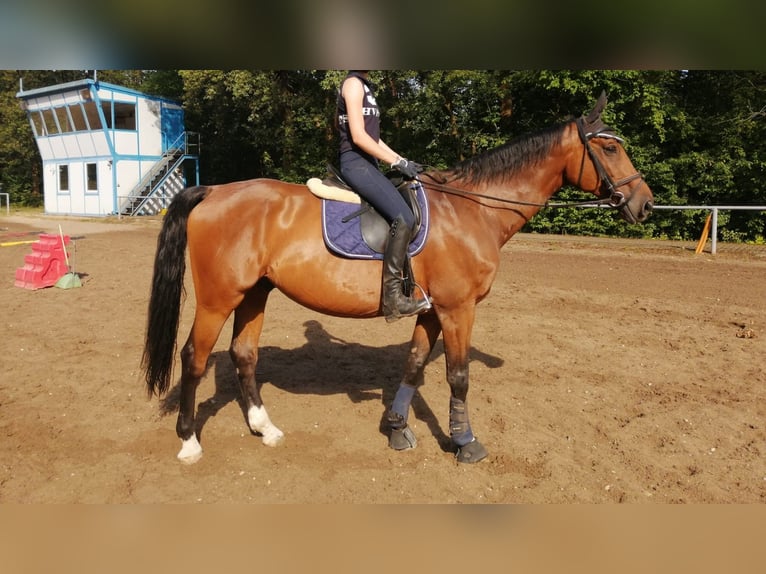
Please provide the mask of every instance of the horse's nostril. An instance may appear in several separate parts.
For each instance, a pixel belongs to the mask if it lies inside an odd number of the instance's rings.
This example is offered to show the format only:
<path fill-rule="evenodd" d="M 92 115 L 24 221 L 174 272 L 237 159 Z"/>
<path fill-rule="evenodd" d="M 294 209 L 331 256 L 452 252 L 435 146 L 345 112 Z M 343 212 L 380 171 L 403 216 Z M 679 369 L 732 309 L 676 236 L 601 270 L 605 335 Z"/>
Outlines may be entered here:
<path fill-rule="evenodd" d="M 647 201 L 644 206 L 644 211 L 647 213 L 651 213 L 653 210 L 653 202 L 651 201 Z"/>

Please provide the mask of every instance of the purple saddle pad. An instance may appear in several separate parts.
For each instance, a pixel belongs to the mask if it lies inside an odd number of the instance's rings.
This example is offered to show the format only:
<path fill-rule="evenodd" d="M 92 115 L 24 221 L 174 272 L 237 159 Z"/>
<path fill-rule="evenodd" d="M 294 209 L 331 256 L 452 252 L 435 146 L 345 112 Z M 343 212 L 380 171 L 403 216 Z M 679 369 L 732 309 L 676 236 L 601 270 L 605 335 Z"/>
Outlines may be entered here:
<path fill-rule="evenodd" d="M 360 225 L 361 217 L 357 215 L 344 223 L 343 219 L 358 212 L 362 205 L 332 200 L 322 199 L 322 225 L 324 241 L 330 251 L 347 258 L 362 259 L 383 259 L 383 254 L 376 251 L 369 247 L 363 238 Z M 430 219 L 427 200 L 424 189 L 420 183 L 416 181 L 416 199 L 421 209 L 421 224 L 417 233 L 411 242 L 408 251 L 411 257 L 423 250 L 427 236 Z"/>

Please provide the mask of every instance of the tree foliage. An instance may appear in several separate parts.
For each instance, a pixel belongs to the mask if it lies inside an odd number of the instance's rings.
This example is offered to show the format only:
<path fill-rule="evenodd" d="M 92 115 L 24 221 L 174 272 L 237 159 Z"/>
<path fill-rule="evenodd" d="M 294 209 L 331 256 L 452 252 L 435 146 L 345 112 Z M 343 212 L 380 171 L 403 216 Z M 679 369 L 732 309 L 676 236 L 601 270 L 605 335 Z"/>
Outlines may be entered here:
<path fill-rule="evenodd" d="M 635 165 L 652 188 L 659 205 L 766 205 L 766 74 L 758 71 L 702 70 L 679 71 L 669 70 L 385 70 L 371 73 L 383 114 L 383 138 L 395 149 L 412 160 L 442 169 L 522 134 L 562 122 L 589 110 L 602 89 L 610 99 L 603 118 L 627 140 L 626 147 Z M 187 129 L 201 134 L 201 183 L 218 183 L 260 177 L 270 177 L 297 182 L 324 173 L 326 163 L 335 161 L 337 145 L 333 119 L 337 88 L 345 72 L 332 70 L 98 70 L 98 79 L 180 101 L 186 110 Z M 0 71 L 0 181 L 15 203 L 41 203 L 40 162 L 29 125 L 15 97 L 21 77 L 26 89 L 92 76 L 93 71 L 5 71 Z M 643 226 L 627 226 L 616 221 L 613 212 L 596 209 L 543 210 L 526 228 L 540 232 L 662 237 L 692 239 L 699 234 L 706 211 L 659 211 Z M 752 211 L 720 212 L 726 240 L 762 240 L 766 214 Z M 578 191 L 566 188 L 559 194 L 562 199 L 584 199 Z"/>

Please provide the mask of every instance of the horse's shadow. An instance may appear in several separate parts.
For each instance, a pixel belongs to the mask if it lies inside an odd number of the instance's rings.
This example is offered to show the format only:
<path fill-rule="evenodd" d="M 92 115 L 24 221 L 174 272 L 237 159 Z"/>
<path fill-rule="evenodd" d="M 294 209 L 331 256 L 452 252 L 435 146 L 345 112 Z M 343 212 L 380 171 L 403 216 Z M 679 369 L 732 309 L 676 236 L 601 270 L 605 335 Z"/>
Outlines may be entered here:
<path fill-rule="evenodd" d="M 301 348 L 287 349 L 271 346 L 260 347 L 256 375 L 258 383 L 269 384 L 288 392 L 298 394 L 325 395 L 345 393 L 353 403 L 371 400 L 380 400 L 383 408 L 379 424 L 379 431 L 386 436 L 390 432 L 384 418 L 398 388 L 410 343 L 374 347 L 346 341 L 327 332 L 319 321 L 311 320 L 304 323 L 306 342 Z M 227 351 L 212 353 L 207 366 L 214 369 L 215 390 L 214 395 L 199 404 L 195 421 L 197 436 L 200 437 L 206 422 L 232 401 L 237 402 L 246 421 L 246 408 L 240 392 L 235 368 Z M 444 452 L 454 450 L 449 437 L 442 429 L 434 412 L 420 394 L 416 393 L 412 401 L 413 416 L 425 423 Z M 181 389 L 179 380 L 159 404 L 163 416 L 178 411 Z M 471 348 L 469 359 L 480 361 L 489 368 L 498 368 L 504 364 L 502 359 Z M 433 350 L 429 361 L 435 361 L 445 352 L 440 339 Z"/>

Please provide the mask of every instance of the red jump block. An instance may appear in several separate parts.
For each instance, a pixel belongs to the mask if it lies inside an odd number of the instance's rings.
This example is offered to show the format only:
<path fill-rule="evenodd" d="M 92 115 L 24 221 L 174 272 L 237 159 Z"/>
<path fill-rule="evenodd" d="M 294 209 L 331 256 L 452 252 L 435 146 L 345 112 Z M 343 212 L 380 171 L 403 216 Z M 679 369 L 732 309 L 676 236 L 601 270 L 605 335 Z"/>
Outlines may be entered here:
<path fill-rule="evenodd" d="M 68 272 L 66 260 L 69 253 L 65 254 L 61 236 L 54 234 L 39 234 L 39 240 L 32 244 L 32 253 L 24 257 L 25 262 L 24 266 L 16 269 L 15 278 L 15 286 L 33 290 L 53 286 L 64 275 Z M 70 241 L 70 236 L 63 236 L 64 244 L 68 245 Z"/>

